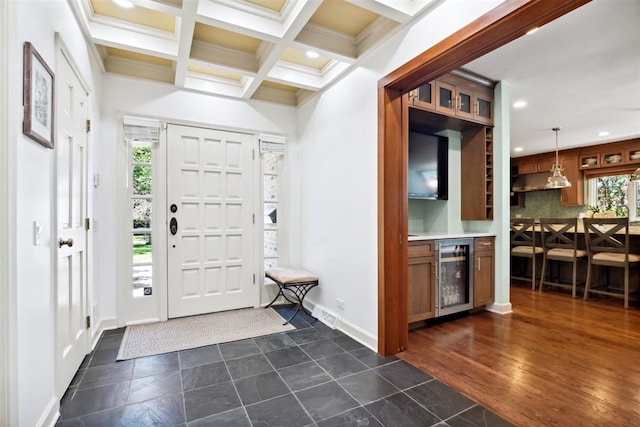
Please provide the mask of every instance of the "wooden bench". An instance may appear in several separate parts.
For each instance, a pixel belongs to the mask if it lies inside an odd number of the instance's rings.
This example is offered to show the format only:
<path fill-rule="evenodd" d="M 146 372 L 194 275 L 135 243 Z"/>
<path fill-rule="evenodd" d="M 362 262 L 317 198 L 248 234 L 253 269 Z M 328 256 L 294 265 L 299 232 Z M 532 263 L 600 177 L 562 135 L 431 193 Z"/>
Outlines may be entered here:
<path fill-rule="evenodd" d="M 302 269 L 287 267 L 276 267 L 265 270 L 265 276 L 275 282 L 279 288 L 278 293 L 275 297 L 265 308 L 271 307 L 276 300 L 281 295 L 289 302 L 296 305 L 296 309 L 293 315 L 283 323 L 286 324 L 293 320 L 301 309 L 312 318 L 316 319 L 303 305 L 304 298 L 310 290 L 319 284 L 317 277 L 311 273 Z"/>

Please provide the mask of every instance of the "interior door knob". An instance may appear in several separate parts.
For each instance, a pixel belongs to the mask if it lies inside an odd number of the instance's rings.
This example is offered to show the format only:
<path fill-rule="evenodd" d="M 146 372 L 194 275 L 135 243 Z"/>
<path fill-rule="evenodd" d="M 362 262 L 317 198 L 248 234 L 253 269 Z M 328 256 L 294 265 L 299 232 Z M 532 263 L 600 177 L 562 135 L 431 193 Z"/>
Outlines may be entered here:
<path fill-rule="evenodd" d="M 60 237 L 58 244 L 59 244 L 59 248 L 62 248 L 62 246 L 66 245 L 70 247 L 72 247 L 74 242 L 73 238 L 69 238 L 65 240 L 61 238 Z"/>

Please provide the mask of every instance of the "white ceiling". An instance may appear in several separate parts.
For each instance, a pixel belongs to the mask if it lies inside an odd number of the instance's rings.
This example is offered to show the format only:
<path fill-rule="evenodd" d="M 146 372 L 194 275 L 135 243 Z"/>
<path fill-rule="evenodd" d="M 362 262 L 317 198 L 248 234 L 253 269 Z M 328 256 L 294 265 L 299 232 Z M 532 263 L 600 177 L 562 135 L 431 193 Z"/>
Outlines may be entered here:
<path fill-rule="evenodd" d="M 223 96 L 271 101 L 296 106 L 357 67 L 360 59 L 402 27 L 446 0 L 135 0 L 133 9 L 122 9 L 109 0 L 69 0 L 105 72 L 122 74 L 165 82 L 181 88 Z M 560 126 L 559 141 L 560 149 L 640 137 L 640 0 L 595 0 L 553 22 L 531 35 L 523 37 L 465 66 L 469 70 L 492 79 L 509 81 L 512 100 L 527 100 L 528 106 L 522 109 L 510 109 L 512 157 L 552 151 L 556 145 L 552 127 Z M 304 55 L 307 50 L 319 52 L 320 58 L 310 59 Z M 610 136 L 598 137 L 598 132 L 610 131 Z M 523 152 L 513 152 L 514 147 L 523 147 Z"/>
<path fill-rule="evenodd" d="M 105 72 L 122 74 L 165 82 L 184 89 L 243 99 L 258 99 L 293 105 L 299 104 L 355 67 L 361 58 L 402 27 L 444 0 L 130 0 L 134 7 L 125 9 L 115 4 L 113 0 L 69 0 L 74 12 Z M 320 56 L 312 60 L 304 54 L 310 49 Z"/>
<path fill-rule="evenodd" d="M 640 137 L 640 0 L 595 0 L 548 24 L 535 33 L 520 38 L 466 65 L 465 68 L 495 80 L 509 81 L 512 101 L 527 100 L 527 107 L 520 109 L 510 108 L 511 154 L 515 157 L 555 150 L 555 134 L 551 129 L 557 126 L 561 127 L 558 137 L 560 149 L 610 142 Z M 610 131 L 610 136 L 597 136 L 601 131 Z M 523 147 L 523 152 L 514 152 L 514 147 Z"/>

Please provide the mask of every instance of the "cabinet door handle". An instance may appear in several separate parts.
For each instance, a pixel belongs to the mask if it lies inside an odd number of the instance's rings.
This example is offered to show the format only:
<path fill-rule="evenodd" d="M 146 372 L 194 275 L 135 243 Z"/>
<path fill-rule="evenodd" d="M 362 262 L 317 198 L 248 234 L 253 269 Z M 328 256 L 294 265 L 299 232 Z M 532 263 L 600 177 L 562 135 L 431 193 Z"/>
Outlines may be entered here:
<path fill-rule="evenodd" d="M 476 259 L 477 263 L 476 269 L 479 271 L 481 268 L 481 258 L 478 258 Z"/>

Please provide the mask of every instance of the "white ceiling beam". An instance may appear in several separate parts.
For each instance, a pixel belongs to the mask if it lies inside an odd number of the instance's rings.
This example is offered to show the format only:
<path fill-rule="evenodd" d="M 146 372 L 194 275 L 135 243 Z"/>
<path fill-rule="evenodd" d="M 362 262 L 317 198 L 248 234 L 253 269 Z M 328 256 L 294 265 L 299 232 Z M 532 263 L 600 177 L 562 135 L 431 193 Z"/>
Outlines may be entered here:
<path fill-rule="evenodd" d="M 355 39 L 349 36 L 308 22 L 296 37 L 295 41 L 301 44 L 315 48 L 350 61 L 357 59 L 358 55 L 358 51 Z"/>
<path fill-rule="evenodd" d="M 87 45 L 96 60 L 101 72 L 105 72 L 106 70 L 98 48 L 92 39 L 89 27 L 89 22 L 86 5 L 82 0 L 69 0 L 69 5 L 71 6 L 72 12 L 80 28 Z"/>
<path fill-rule="evenodd" d="M 173 67 L 169 67 L 150 63 L 137 61 L 129 59 L 110 56 L 106 59 L 105 64 L 107 72 L 121 74 L 164 82 L 173 84 L 175 71 Z"/>
<path fill-rule="evenodd" d="M 276 88 L 259 87 L 253 94 L 252 99 L 263 100 L 263 101 L 274 102 L 287 105 L 294 106 L 298 105 L 298 96 L 296 92 L 291 92 L 275 89 Z M 302 92 L 308 93 L 304 91 Z"/>
<path fill-rule="evenodd" d="M 358 56 L 359 57 L 369 51 L 374 47 L 390 36 L 401 24 L 383 17 L 380 17 L 357 36 L 356 41 Z"/>
<path fill-rule="evenodd" d="M 163 13 L 178 16 L 182 16 L 182 11 L 186 4 L 190 2 L 187 1 L 183 1 L 183 8 L 178 7 L 177 5 L 173 5 L 166 3 L 158 1 L 150 0 L 129 0 L 137 6 Z"/>
<path fill-rule="evenodd" d="M 239 51 L 218 46 L 195 40 L 194 39 L 191 50 L 191 56 L 192 58 L 207 62 L 213 65 L 217 64 L 238 70 L 245 70 L 253 73 L 257 73 L 259 68 L 257 59 L 254 54 Z"/>
<path fill-rule="evenodd" d="M 178 52 L 178 41 L 165 38 L 122 29 L 96 22 L 91 22 L 89 25 L 90 34 L 94 43 L 159 57 L 172 60 L 176 59 Z"/>
<path fill-rule="evenodd" d="M 236 98 L 241 98 L 245 90 L 245 86 L 251 83 L 252 78 L 248 78 L 243 82 L 233 82 L 228 80 L 218 79 L 211 76 L 203 76 L 202 74 L 190 73 L 186 77 L 184 86 L 185 88 L 218 95 Z"/>
<path fill-rule="evenodd" d="M 301 0 L 293 5 L 289 13 L 290 18 L 286 23 L 287 27 L 282 39 L 279 43 L 272 45 L 267 45 L 264 43 L 258 53 L 259 68 L 257 78 L 252 84 L 247 87 L 244 96 L 246 99 L 251 98 L 262 82 L 268 75 L 271 70 L 278 62 L 286 49 L 304 27 L 305 23 L 309 20 L 321 4 L 321 0 Z"/>
<path fill-rule="evenodd" d="M 197 15 L 199 21 L 209 25 L 252 37 L 273 42 L 277 42 L 283 35 L 283 30 L 282 23 L 275 19 L 271 19 L 267 17 L 245 12 L 229 6 L 220 3 L 208 1 L 202 1 L 198 3 Z M 278 18 L 277 14 L 274 18 Z"/>
<path fill-rule="evenodd" d="M 386 17 L 400 23 L 406 23 L 413 17 L 414 2 L 409 0 L 394 0 L 393 2 L 389 2 L 370 0 L 345 0 L 348 2 L 378 15 Z"/>
<path fill-rule="evenodd" d="M 192 45 L 196 19 L 197 9 L 197 3 L 195 2 L 188 1 L 183 4 L 183 10 L 179 32 L 179 46 L 176 61 L 175 86 L 179 87 L 183 87 L 185 83 L 187 74 Z"/>

